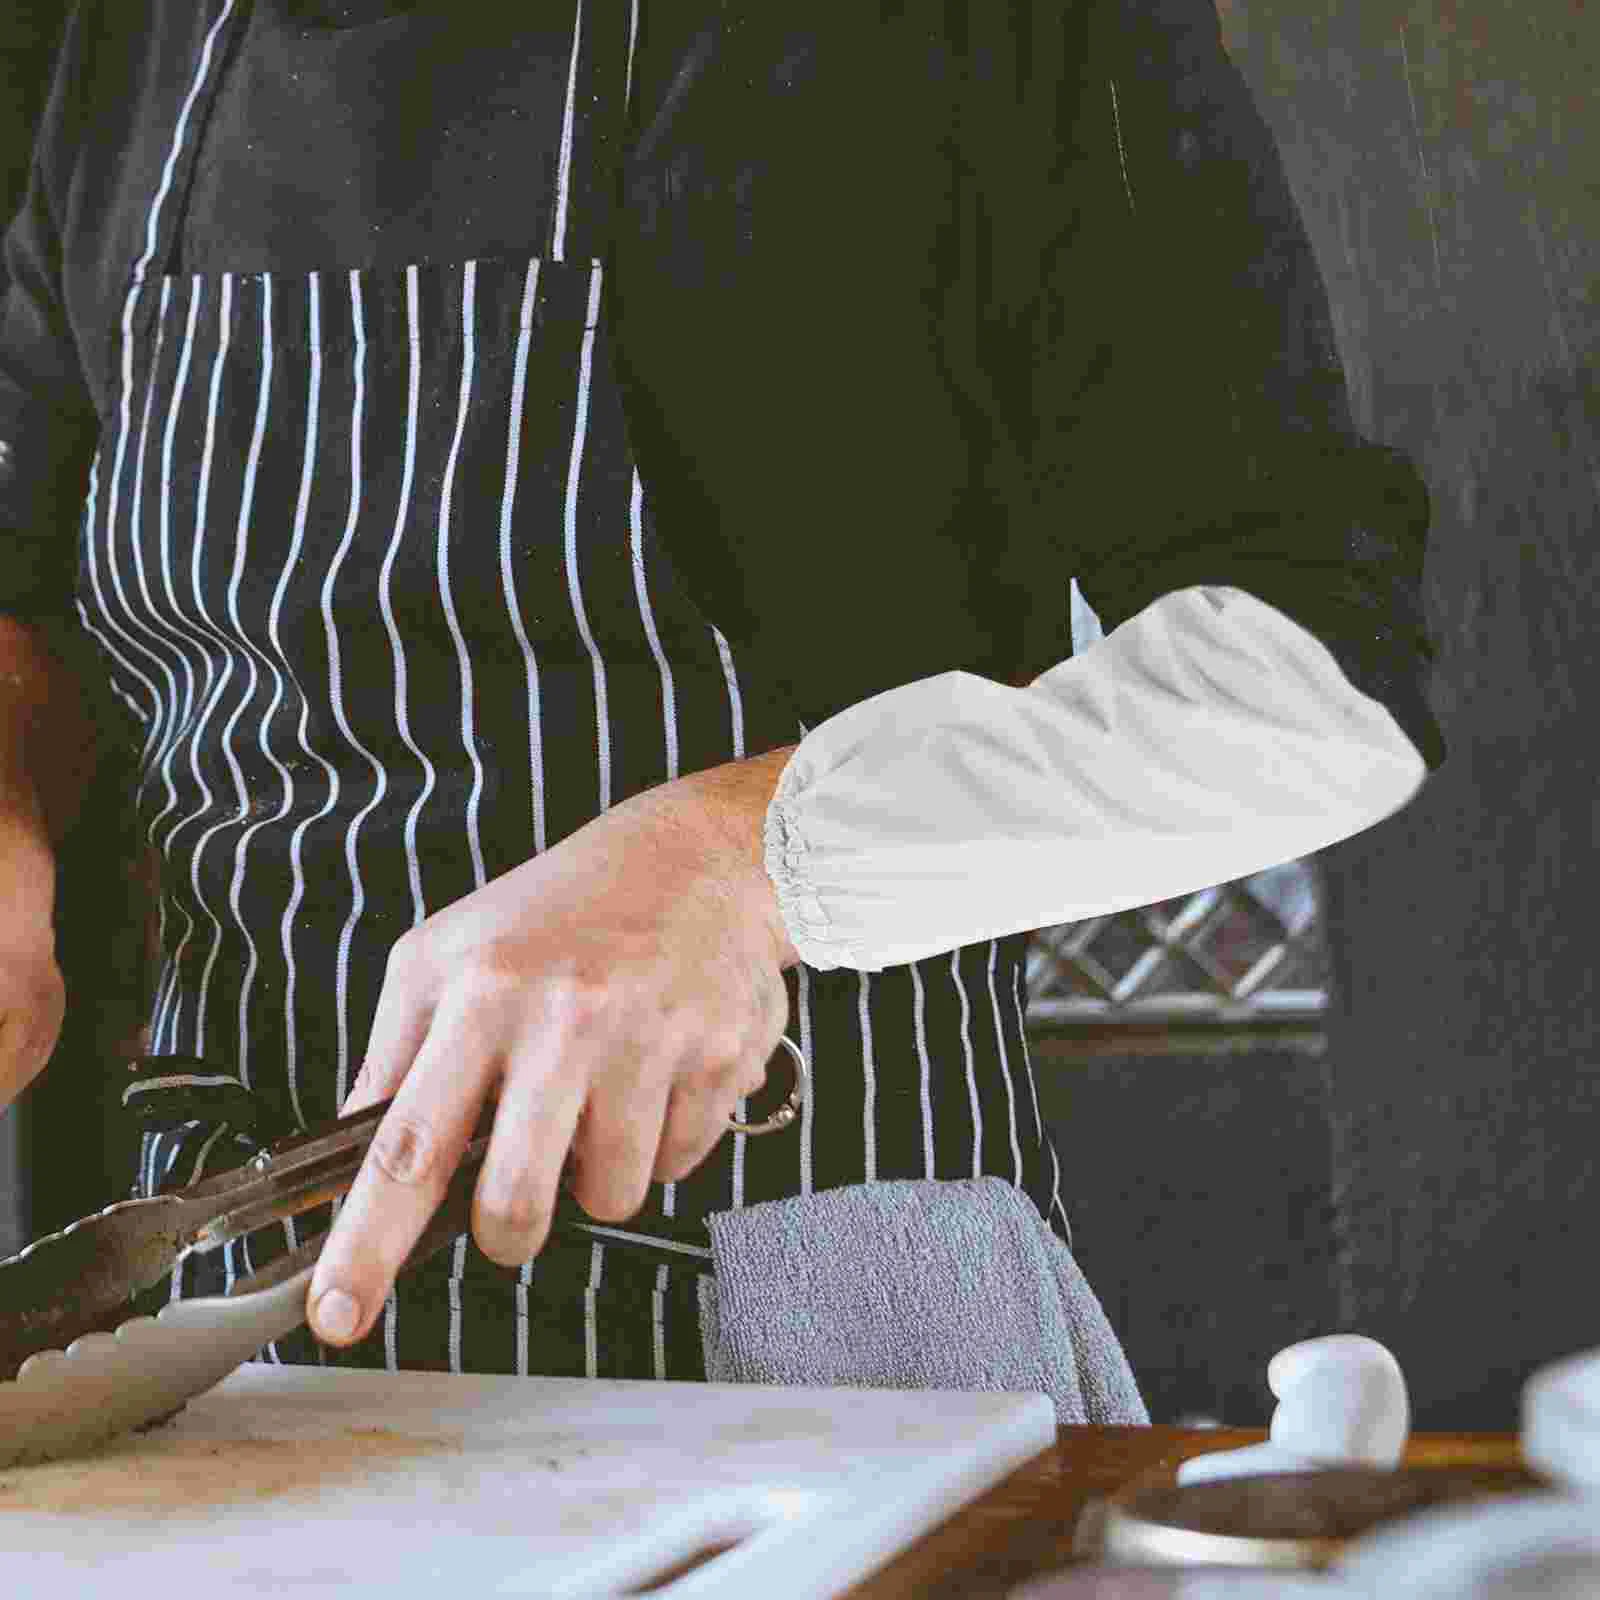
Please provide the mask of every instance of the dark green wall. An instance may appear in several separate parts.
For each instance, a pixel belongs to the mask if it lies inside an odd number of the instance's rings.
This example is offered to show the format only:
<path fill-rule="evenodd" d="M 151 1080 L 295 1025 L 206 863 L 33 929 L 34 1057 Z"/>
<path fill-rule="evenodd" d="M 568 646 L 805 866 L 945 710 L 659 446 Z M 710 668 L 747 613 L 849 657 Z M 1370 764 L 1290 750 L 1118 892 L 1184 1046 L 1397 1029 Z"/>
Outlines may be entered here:
<path fill-rule="evenodd" d="M 1340 998 L 1320 1072 L 1286 1059 L 1101 1063 L 1059 1094 L 1063 1145 L 1078 1163 L 1085 1267 L 1110 1304 L 1124 1304 L 1130 1353 L 1167 1414 L 1222 1404 L 1230 1421 L 1263 1420 L 1270 1407 L 1260 1364 L 1278 1343 L 1303 1334 L 1330 1260 L 1329 1319 L 1385 1341 L 1402 1359 L 1420 1427 L 1515 1427 L 1521 1381 L 1543 1360 L 1600 1343 L 1594 1219 L 1600 1214 L 1600 957 L 1596 956 L 1600 525 L 1600 292 L 1600 6 L 1445 0 L 1397 8 L 1360 0 L 1222 0 L 1228 45 L 1277 138 L 1329 285 L 1357 415 L 1368 432 L 1419 460 L 1434 500 L 1426 605 L 1441 644 L 1432 697 L 1451 746 L 1450 762 L 1406 812 L 1323 855 Z M 1327 1222 L 1306 1192 L 1329 1180 Z M 1128 0 L 1178 10 L 1208 0 Z"/>

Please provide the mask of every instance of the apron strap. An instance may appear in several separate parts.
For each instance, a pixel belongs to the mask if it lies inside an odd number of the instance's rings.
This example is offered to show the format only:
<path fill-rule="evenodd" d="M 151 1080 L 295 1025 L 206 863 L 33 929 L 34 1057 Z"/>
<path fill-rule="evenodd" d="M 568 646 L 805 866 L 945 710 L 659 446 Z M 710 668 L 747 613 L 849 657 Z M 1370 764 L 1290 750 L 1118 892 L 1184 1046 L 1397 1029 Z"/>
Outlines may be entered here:
<path fill-rule="evenodd" d="M 635 50 L 640 24 L 640 0 L 568 0 L 573 12 L 566 98 L 554 173 L 556 197 L 546 249 L 551 262 L 601 260 L 607 254 L 622 196 L 622 153 L 627 132 Z"/>

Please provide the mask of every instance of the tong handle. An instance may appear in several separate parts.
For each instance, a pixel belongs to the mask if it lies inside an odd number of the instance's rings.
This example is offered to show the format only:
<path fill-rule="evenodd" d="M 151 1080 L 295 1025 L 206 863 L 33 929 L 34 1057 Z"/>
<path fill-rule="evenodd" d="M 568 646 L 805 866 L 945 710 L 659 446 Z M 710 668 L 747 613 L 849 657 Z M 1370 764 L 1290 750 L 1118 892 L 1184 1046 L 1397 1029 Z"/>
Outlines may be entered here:
<path fill-rule="evenodd" d="M 475 1139 L 467 1149 L 437 1210 L 399 1268 L 400 1273 L 419 1265 L 460 1234 L 469 1229 L 475 1182 L 489 1143 L 487 1136 Z M 229 1294 L 237 1296 L 270 1288 L 316 1262 L 330 1234 L 325 1229 L 247 1277 L 236 1281 Z"/>
<path fill-rule="evenodd" d="M 691 1259 L 703 1273 L 714 1270 L 706 1225 L 655 1219 L 643 1230 L 633 1230 L 628 1224 L 610 1225 L 599 1223 L 585 1214 L 563 1185 L 558 1191 L 551 1233 L 582 1236 L 663 1263 L 682 1267 Z M 475 1183 L 490 1141 L 486 1134 L 470 1142 L 440 1204 L 398 1270 L 397 1275 L 423 1263 L 458 1236 L 470 1230 Z M 270 1288 L 316 1262 L 329 1236 L 324 1230 L 235 1284 L 230 1293 L 236 1296 Z"/>
<path fill-rule="evenodd" d="M 376 1130 L 392 1101 L 385 1100 L 305 1133 L 287 1136 L 264 1148 L 246 1164 L 182 1191 L 186 1202 L 212 1202 L 214 1209 L 192 1237 L 196 1249 L 208 1250 L 267 1225 L 318 1207 L 345 1194 L 354 1183 Z M 486 1146 L 496 1106 L 492 1100 L 481 1114 L 471 1147 Z"/>

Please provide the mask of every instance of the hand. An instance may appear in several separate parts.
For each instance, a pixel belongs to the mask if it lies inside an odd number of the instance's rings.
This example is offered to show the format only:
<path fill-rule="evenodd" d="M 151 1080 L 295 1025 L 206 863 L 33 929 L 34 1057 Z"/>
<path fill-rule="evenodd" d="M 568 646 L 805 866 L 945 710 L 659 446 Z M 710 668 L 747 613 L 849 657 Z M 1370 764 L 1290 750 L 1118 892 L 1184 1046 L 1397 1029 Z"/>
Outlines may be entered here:
<path fill-rule="evenodd" d="M 45 1067 L 59 1038 L 65 1007 L 65 987 L 56 961 L 53 921 L 54 893 L 54 856 L 41 829 L 29 822 L 8 815 L 0 816 L 0 903 L 6 910 L 0 922 L 0 1111 L 7 1107 Z"/>
<path fill-rule="evenodd" d="M 319 1339 L 342 1346 L 364 1336 L 442 1196 L 489 1097 L 497 1097 L 490 1143 L 474 1194 L 472 1233 L 484 1255 L 507 1267 L 529 1260 L 545 1243 L 567 1151 L 574 1155 L 573 1195 L 590 1216 L 620 1222 L 640 1210 L 651 1181 L 681 1180 L 696 1168 L 722 1136 L 740 1098 L 758 1089 L 787 1024 L 788 1004 L 782 969 L 797 960 L 782 929 L 774 890 L 746 833 L 730 829 L 727 793 L 693 775 L 621 802 L 549 850 L 426 920 L 401 938 L 390 958 L 365 1060 L 342 1114 L 393 1097 L 332 1230 L 308 1290 L 308 1319 Z M 355 1304 L 340 1323 L 321 1297 L 337 1285 Z M 746 808 L 759 834 L 760 790 Z"/>

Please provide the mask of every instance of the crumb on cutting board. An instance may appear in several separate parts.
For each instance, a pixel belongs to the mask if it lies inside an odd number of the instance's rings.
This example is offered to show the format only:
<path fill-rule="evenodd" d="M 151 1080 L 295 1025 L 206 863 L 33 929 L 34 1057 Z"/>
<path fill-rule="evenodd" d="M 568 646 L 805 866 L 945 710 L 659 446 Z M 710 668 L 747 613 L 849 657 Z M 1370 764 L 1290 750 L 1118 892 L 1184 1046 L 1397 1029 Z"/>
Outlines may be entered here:
<path fill-rule="evenodd" d="M 174 1515 L 296 1494 L 312 1494 L 341 1482 L 361 1482 L 371 1470 L 461 1449 L 461 1440 L 401 1433 L 384 1427 L 351 1427 L 324 1437 L 287 1439 L 264 1437 L 210 1438 L 180 1435 L 121 1436 L 91 1456 L 0 1470 L 0 1516 L 8 1512 L 72 1514 Z"/>

